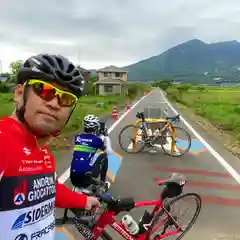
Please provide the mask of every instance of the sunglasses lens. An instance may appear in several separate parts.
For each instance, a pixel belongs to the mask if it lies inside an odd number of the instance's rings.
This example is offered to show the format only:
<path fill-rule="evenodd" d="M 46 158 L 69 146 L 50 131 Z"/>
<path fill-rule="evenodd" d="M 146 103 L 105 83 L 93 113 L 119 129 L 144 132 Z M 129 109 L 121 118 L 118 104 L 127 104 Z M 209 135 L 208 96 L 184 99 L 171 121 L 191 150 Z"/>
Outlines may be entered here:
<path fill-rule="evenodd" d="M 73 106 L 76 102 L 76 98 L 70 94 L 64 92 L 59 94 L 58 92 L 62 92 L 61 91 L 56 89 L 55 87 L 45 83 L 39 82 L 37 82 L 31 85 L 35 93 L 40 97 L 46 101 L 50 101 L 56 97 L 57 97 L 58 101 L 60 106 L 64 106 L 69 107 Z"/>
<path fill-rule="evenodd" d="M 62 93 L 60 98 L 59 101 L 61 106 L 72 106 L 76 103 L 76 99 L 71 95 L 66 93 Z"/>
<path fill-rule="evenodd" d="M 47 84 L 41 83 L 34 83 L 32 86 L 34 91 L 38 96 L 47 101 L 51 101 L 56 95 L 56 90 L 51 86 Z"/>

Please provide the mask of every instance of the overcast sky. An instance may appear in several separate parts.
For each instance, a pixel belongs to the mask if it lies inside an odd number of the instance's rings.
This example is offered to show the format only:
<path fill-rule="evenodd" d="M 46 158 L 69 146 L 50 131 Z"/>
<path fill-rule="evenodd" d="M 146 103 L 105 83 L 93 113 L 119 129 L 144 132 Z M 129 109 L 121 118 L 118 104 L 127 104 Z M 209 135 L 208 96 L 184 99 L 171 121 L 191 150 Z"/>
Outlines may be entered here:
<path fill-rule="evenodd" d="M 75 62 L 86 68 L 100 68 L 111 64 L 119 66 L 124 66 L 158 54 L 175 45 L 194 38 L 198 38 L 206 42 L 232 40 L 240 40 L 240 0 L 234 0 L 128 0 L 41 0 L 6 0 L 0 0 L 0 55 L 3 71 L 7 70 L 10 61 L 27 58 L 33 54 L 43 52 L 51 52 L 63 54 Z"/>

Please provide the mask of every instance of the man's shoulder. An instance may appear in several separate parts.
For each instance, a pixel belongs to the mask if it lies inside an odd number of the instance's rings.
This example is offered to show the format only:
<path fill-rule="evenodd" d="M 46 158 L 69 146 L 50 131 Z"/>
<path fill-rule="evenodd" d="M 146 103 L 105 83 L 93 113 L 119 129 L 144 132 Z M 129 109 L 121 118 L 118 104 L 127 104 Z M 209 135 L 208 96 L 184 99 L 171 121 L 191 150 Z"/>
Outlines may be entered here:
<path fill-rule="evenodd" d="M 0 142 L 2 142 L 4 141 L 2 140 L 7 141 L 3 139 L 6 139 L 8 136 L 9 138 L 12 134 L 12 129 L 8 122 L 4 119 L 6 118 L 2 118 L 1 120 L 0 118 Z"/>
<path fill-rule="evenodd" d="M 9 117 L 4 117 L 0 119 L 0 131 L 2 135 L 3 136 L 19 134 L 23 133 L 24 131 L 23 127 L 14 119 Z"/>

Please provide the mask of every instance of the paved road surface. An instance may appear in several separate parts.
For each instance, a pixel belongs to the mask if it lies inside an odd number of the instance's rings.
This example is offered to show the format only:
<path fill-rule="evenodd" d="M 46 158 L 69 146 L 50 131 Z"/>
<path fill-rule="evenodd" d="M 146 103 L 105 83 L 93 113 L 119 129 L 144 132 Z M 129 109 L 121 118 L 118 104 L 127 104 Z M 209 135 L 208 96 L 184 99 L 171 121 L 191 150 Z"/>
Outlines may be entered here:
<path fill-rule="evenodd" d="M 137 200 L 155 199 L 161 191 L 161 187 L 157 186 L 154 179 L 166 177 L 173 172 L 179 171 L 184 173 L 187 177 L 188 183 L 185 191 L 190 192 L 197 192 L 203 197 L 203 207 L 199 218 L 193 229 L 183 239 L 190 240 L 235 240 L 240 239 L 239 221 L 240 219 L 240 186 L 210 153 L 203 145 L 202 148 L 202 153 L 191 153 L 179 158 L 173 158 L 164 154 L 161 152 L 156 154 L 145 152 L 135 155 L 124 153 L 118 144 L 118 132 L 127 124 L 135 122 L 135 115 L 137 111 L 143 111 L 144 107 L 157 106 L 168 110 L 168 115 L 175 115 L 167 105 L 161 104 L 164 100 L 158 89 L 153 89 L 155 90 L 143 100 L 118 124 L 111 134 L 113 149 L 124 157 L 111 192 L 117 196 L 132 196 Z M 205 132 L 195 123 L 184 116 L 188 121 L 215 150 L 230 164 L 233 166 L 236 171 L 240 172 L 240 164 L 239 160 L 222 148 L 220 144 Z M 70 154 L 61 154 L 61 158 L 58 160 L 57 169 L 59 175 L 70 166 Z M 133 216 L 138 219 L 142 214 L 144 210 L 139 211 L 133 211 Z M 62 212 L 58 210 L 57 215 L 59 216 Z M 195 142 L 199 141 L 192 135 Z M 114 239 L 122 239 L 115 236 L 114 234 Z M 70 186 L 69 180 L 65 183 Z"/>

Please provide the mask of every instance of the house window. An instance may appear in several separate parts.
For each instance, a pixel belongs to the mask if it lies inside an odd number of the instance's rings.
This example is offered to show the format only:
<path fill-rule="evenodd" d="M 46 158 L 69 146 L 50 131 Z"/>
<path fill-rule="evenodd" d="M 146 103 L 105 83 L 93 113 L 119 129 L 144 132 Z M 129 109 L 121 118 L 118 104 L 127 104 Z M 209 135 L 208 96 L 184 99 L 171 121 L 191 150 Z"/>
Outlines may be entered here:
<path fill-rule="evenodd" d="M 113 92 L 113 86 L 111 85 L 104 85 L 104 92 L 108 92 L 109 93 Z"/>
<path fill-rule="evenodd" d="M 110 72 L 104 72 L 104 77 L 111 77 L 112 75 L 112 73 Z"/>
<path fill-rule="evenodd" d="M 118 72 L 116 72 L 115 75 L 115 77 L 119 77 L 122 78 L 123 74 Z"/>

